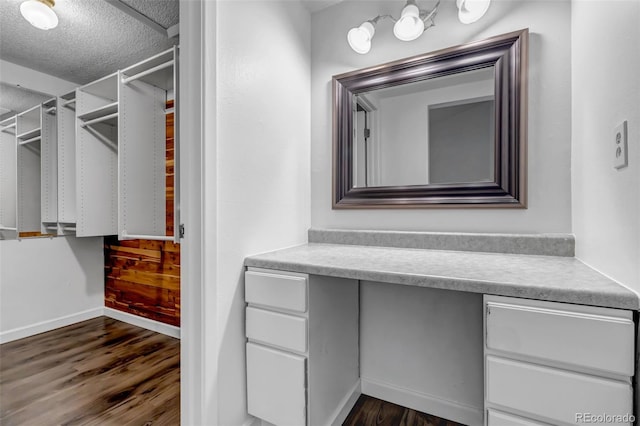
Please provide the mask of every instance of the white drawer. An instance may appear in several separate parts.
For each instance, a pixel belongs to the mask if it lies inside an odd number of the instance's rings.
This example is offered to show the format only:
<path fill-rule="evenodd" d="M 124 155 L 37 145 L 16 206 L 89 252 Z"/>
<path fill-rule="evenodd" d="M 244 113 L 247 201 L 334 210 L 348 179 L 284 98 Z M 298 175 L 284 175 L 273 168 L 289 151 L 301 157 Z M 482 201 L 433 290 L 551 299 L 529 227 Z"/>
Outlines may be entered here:
<path fill-rule="evenodd" d="M 491 409 L 487 410 L 487 426 L 548 426 L 548 424 L 539 422 L 526 418 L 514 415 Z"/>
<path fill-rule="evenodd" d="M 307 323 L 306 318 L 299 317 L 265 310 L 251 307 L 247 307 L 246 312 L 246 334 L 247 338 L 299 352 L 306 352 L 307 348 Z"/>
<path fill-rule="evenodd" d="M 490 356 L 486 357 L 486 398 L 488 404 L 494 404 L 546 419 L 551 423 L 558 424 L 574 425 L 580 413 L 616 415 L 624 416 L 632 413 L 632 389 L 630 384 L 619 381 L 553 368 Z M 611 424 L 627 425 L 630 423 L 612 423 Z"/>
<path fill-rule="evenodd" d="M 247 393 L 248 413 L 263 420 L 278 426 L 304 426 L 306 422 L 306 390 L 305 386 L 306 364 L 306 358 L 247 342 Z"/>
<path fill-rule="evenodd" d="M 570 365 L 630 377 L 634 375 L 634 324 L 629 312 L 623 311 L 617 317 L 614 310 L 546 302 L 517 301 L 505 303 L 488 300 L 486 314 L 486 349 Z M 624 318 L 622 314 L 629 314 L 629 318 Z"/>
<path fill-rule="evenodd" d="M 255 271 L 245 271 L 245 299 L 247 303 L 289 310 L 297 312 L 306 312 L 307 308 L 307 278 L 303 276 L 282 275 L 274 273 L 267 273 Z"/>

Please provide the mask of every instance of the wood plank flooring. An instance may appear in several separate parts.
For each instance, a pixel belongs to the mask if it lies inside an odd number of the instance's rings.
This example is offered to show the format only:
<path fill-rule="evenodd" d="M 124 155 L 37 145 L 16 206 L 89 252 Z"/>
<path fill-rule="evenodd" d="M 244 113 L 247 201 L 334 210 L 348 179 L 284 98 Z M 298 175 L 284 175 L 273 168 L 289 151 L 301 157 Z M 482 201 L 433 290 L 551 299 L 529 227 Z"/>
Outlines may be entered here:
<path fill-rule="evenodd" d="M 180 340 L 104 317 L 94 319 L 31 337 L 0 345 L 0 424 L 4 426 L 25 425 L 31 426 L 68 425 L 101 425 L 175 426 L 180 424 L 179 362 Z"/>
<path fill-rule="evenodd" d="M 460 424 L 433 416 L 365 395 L 361 395 L 342 426 L 464 426 Z"/>

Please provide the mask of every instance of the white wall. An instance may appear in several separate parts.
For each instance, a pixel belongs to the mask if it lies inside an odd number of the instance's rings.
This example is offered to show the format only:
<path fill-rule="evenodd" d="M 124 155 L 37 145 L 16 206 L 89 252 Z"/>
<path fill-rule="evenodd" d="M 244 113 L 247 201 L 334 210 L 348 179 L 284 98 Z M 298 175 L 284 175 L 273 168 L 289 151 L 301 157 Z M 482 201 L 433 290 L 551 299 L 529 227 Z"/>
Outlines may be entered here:
<path fill-rule="evenodd" d="M 463 25 L 457 20 L 455 2 L 451 0 L 442 1 L 435 25 L 414 42 L 401 42 L 392 37 L 392 22 L 381 22 L 378 26 L 369 55 L 359 55 L 351 50 L 346 41 L 346 33 L 352 27 L 379 14 L 398 14 L 402 6 L 399 2 L 347 1 L 314 14 L 312 18 L 312 112 L 311 137 L 312 226 L 334 228 L 479 232 L 571 232 L 570 156 L 571 143 L 570 24 L 570 1 L 493 1 L 483 20 L 471 25 Z M 331 77 L 336 74 L 503 33 L 529 27 L 530 33 L 529 100 L 529 209 L 423 209 L 397 210 L 331 210 Z"/>
<path fill-rule="evenodd" d="M 312 15 L 311 132 L 311 221 L 314 228 L 331 228 L 471 232 L 533 233 L 571 232 L 571 27 L 570 1 L 493 1 L 486 16 L 477 23 L 466 26 L 458 22 L 454 0 L 443 1 L 436 19 L 437 24 L 414 42 L 400 42 L 392 36 L 392 24 L 384 21 L 378 25 L 370 53 L 364 56 L 353 53 L 346 41 L 346 32 L 352 27 L 379 14 L 398 14 L 402 6 L 400 2 L 348 1 Z M 332 75 L 525 28 L 530 29 L 529 100 L 529 209 L 446 209 L 374 210 L 331 210 L 331 79 Z M 470 335 L 481 338 L 482 299 L 450 292 L 423 292 L 419 289 L 406 290 L 378 283 L 362 283 L 361 376 L 386 383 L 391 396 L 401 403 L 406 395 L 424 403 L 421 408 L 428 408 L 423 395 L 429 394 L 447 398 L 477 414 L 481 406 L 482 378 L 471 373 L 466 384 L 459 377 L 444 388 L 436 389 L 426 376 L 430 372 L 424 358 L 426 351 L 438 364 L 447 365 L 454 359 L 467 371 L 481 371 L 482 353 L 476 342 L 455 341 Z M 442 308 L 468 307 L 467 313 L 480 315 L 474 322 L 464 315 L 442 316 Z M 401 353 L 380 352 L 389 336 L 400 341 Z M 431 413 L 447 417 L 444 405 Z M 456 412 L 458 416 L 465 416 L 461 407 Z M 411 336 L 426 336 L 412 341 Z M 437 374 L 436 383 L 444 382 Z"/>
<path fill-rule="evenodd" d="M 310 223 L 310 152 L 310 20 L 309 13 L 299 2 L 281 1 L 220 1 L 207 3 L 207 18 L 215 16 L 215 23 L 205 20 L 207 31 L 215 30 L 216 45 L 205 42 L 205 137 L 205 247 L 204 329 L 206 373 L 204 386 L 205 402 L 204 425 L 240 425 L 247 421 L 245 362 L 243 264 L 247 255 L 304 243 Z"/>
<path fill-rule="evenodd" d="M 2 71 L 1 81 L 10 85 L 22 87 L 32 91 L 55 96 L 62 95 L 76 89 L 80 84 L 61 79 L 48 74 L 43 73 L 39 71 L 21 66 L 4 60 L 0 60 L 0 68 Z"/>
<path fill-rule="evenodd" d="M 101 315 L 104 304 L 104 259 L 102 238 L 86 238 L 61 237 L 57 238 L 31 238 L 20 240 L 0 240 L 0 342 L 14 339 L 53 329 L 97 315 Z M 5 61 L 0 61 L 3 82 L 42 93 L 61 94 L 76 88 L 77 84 Z"/>
<path fill-rule="evenodd" d="M 19 240 L 0 240 L 0 342 L 7 341 L 48 330 L 91 317 L 101 315 L 104 304 L 104 262 L 102 238 L 87 238 L 60 237 L 56 238 L 34 238 Z"/>
<path fill-rule="evenodd" d="M 576 236 L 576 256 L 595 268 L 640 293 L 640 1 L 587 1 L 579 0 L 572 3 L 572 85 L 573 89 L 572 154 L 573 229 Z M 624 120 L 628 121 L 629 167 L 618 170 L 613 167 L 613 146 L 614 128 Z"/>
<path fill-rule="evenodd" d="M 370 394 L 381 388 L 391 389 L 391 393 L 383 391 L 375 396 L 384 399 L 389 395 L 398 399 L 393 402 L 465 424 L 481 424 L 484 400 L 482 298 L 481 294 L 393 285 L 363 281 L 361 285 L 360 339 L 360 373 L 363 384 L 363 392 Z M 405 398 L 408 393 L 413 398 Z"/>

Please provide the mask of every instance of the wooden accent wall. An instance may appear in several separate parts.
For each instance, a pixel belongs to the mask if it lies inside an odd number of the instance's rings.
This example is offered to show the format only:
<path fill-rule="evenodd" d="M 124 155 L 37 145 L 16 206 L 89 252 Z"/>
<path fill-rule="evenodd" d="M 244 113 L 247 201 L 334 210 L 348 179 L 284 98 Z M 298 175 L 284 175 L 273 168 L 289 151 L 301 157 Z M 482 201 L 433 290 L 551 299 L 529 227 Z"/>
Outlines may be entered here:
<path fill-rule="evenodd" d="M 105 237 L 105 306 L 175 326 L 180 326 L 180 245 L 169 242 L 145 240 L 134 240 L 118 241 L 117 236 Z M 174 113 L 166 115 L 166 198 L 167 208 L 166 221 L 167 235 L 174 235 L 174 213 L 173 209 L 174 193 Z M 167 108 L 173 107 L 173 101 L 168 101 Z"/>

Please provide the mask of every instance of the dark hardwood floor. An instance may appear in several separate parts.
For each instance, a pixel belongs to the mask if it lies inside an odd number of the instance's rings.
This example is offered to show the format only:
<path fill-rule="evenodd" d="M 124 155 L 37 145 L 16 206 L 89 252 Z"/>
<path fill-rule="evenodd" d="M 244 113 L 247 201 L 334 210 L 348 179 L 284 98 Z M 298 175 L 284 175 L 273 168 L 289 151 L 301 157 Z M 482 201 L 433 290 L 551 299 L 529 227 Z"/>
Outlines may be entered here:
<path fill-rule="evenodd" d="M 134 425 L 141 426 L 160 425 L 177 426 L 180 422 L 179 362 L 180 346 L 179 340 L 105 317 L 101 317 L 38 335 L 0 345 L 0 424 L 4 426 L 23 425 L 33 426 L 66 425 Z"/>
<path fill-rule="evenodd" d="M 460 424 L 433 416 L 365 395 L 361 395 L 342 426 L 464 426 Z"/>

